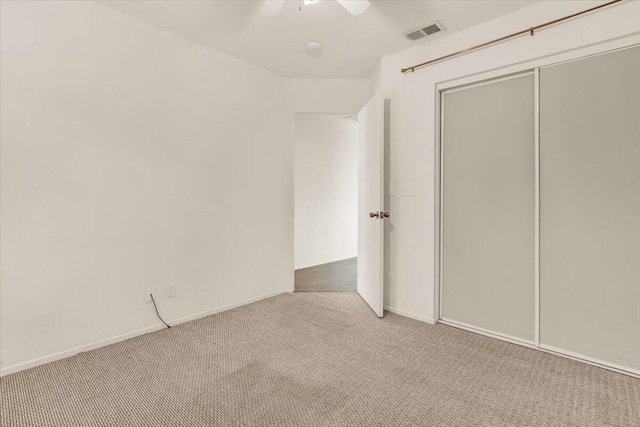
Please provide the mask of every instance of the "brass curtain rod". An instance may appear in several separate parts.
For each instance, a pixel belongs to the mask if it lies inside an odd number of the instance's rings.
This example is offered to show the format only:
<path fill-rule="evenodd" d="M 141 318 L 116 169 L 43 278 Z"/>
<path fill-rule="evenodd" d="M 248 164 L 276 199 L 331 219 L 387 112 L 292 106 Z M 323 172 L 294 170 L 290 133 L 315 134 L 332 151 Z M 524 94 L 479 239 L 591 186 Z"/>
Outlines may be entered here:
<path fill-rule="evenodd" d="M 615 0 L 602 4 L 595 7 L 560 18 L 507 35 L 475 46 L 460 50 L 450 54 L 431 60 L 405 68 L 400 70 L 404 74 L 410 71 L 413 72 L 417 69 L 434 63 L 470 52 L 484 47 L 510 39 L 527 33 L 533 36 L 536 30 L 594 11 L 623 1 L 624 0 Z"/>

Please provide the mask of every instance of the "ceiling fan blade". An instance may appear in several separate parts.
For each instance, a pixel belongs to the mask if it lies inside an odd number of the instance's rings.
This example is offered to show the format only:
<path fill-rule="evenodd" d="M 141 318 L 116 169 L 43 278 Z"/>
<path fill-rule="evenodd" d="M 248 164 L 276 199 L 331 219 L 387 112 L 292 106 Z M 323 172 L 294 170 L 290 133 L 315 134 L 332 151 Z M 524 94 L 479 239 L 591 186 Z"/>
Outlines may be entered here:
<path fill-rule="evenodd" d="M 357 16 L 363 13 L 369 8 L 370 4 L 369 0 L 335 0 L 340 4 L 352 14 L 352 15 Z"/>
<path fill-rule="evenodd" d="M 277 14 L 281 9 L 285 2 L 285 0 L 264 0 L 263 4 L 260 11 L 260 15 L 266 15 L 273 16 Z"/>

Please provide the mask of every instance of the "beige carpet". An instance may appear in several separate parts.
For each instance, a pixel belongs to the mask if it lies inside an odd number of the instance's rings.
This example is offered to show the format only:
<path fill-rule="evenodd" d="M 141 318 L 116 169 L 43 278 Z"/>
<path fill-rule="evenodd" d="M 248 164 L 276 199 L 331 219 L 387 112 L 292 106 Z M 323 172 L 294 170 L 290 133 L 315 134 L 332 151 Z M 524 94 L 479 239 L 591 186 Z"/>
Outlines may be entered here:
<path fill-rule="evenodd" d="M 378 320 L 355 293 L 302 293 L 283 295 L 82 354 L 5 377 L 0 380 L 0 425 L 5 426 L 446 426 L 573 426 L 577 427 L 640 426 L 640 380 L 442 325 L 432 326 L 390 313 Z"/>

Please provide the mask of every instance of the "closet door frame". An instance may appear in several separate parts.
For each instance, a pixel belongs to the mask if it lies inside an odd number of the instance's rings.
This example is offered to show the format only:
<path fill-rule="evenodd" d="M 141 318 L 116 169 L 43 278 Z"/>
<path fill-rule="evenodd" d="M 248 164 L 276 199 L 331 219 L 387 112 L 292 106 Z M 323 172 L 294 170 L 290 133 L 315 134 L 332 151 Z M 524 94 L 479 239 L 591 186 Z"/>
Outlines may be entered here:
<path fill-rule="evenodd" d="M 433 304 L 434 319 L 437 322 L 534 349 L 580 361 L 606 369 L 640 378 L 640 372 L 611 364 L 582 355 L 573 353 L 559 349 L 546 347 L 540 344 L 540 170 L 539 81 L 539 73 L 541 68 L 613 52 L 619 50 L 640 46 L 640 35 L 636 35 L 625 37 L 557 54 L 535 59 L 517 64 L 436 83 L 435 88 L 436 109 L 435 120 L 435 150 L 434 154 L 435 174 L 434 178 L 435 186 L 434 208 L 435 228 L 435 266 Z M 534 317 L 534 343 L 502 335 L 476 327 L 442 319 L 442 293 L 443 279 L 442 275 L 443 261 L 442 251 L 443 245 L 443 198 L 444 158 L 443 154 L 444 132 L 445 92 L 448 90 L 490 83 L 497 80 L 516 77 L 529 72 L 534 72 L 534 120 L 535 198 L 534 207 L 535 229 L 534 268 L 534 296 L 535 300 Z"/>
<path fill-rule="evenodd" d="M 443 283 L 440 285 L 439 306 L 439 314 L 438 321 L 441 323 L 464 328 L 498 336 L 505 340 L 530 345 L 537 345 L 539 341 L 538 324 L 538 279 L 537 263 L 533 260 L 537 257 L 538 225 L 539 219 L 537 214 L 538 208 L 538 190 L 537 186 L 538 176 L 538 156 L 537 149 L 538 131 L 537 110 L 538 98 L 538 69 L 530 69 L 515 73 L 496 77 L 473 83 L 440 90 L 441 113 L 440 156 L 440 191 L 441 197 L 440 202 L 440 226 L 443 231 L 445 227 L 444 198 L 446 152 L 445 119 L 445 111 L 446 95 L 456 92 L 470 90 L 483 86 L 487 86 L 521 78 L 533 78 L 532 96 L 534 103 L 533 113 L 534 141 L 534 163 L 533 167 L 534 175 L 534 222 L 533 226 L 534 234 L 534 257 L 529 265 L 534 267 L 534 314 L 536 321 L 533 326 L 534 336 L 531 340 L 521 337 L 517 337 L 460 321 L 445 317 L 443 313 Z M 440 230 L 440 253 L 444 254 L 444 233 Z M 444 256 L 441 256 L 441 283 L 444 282 Z"/>

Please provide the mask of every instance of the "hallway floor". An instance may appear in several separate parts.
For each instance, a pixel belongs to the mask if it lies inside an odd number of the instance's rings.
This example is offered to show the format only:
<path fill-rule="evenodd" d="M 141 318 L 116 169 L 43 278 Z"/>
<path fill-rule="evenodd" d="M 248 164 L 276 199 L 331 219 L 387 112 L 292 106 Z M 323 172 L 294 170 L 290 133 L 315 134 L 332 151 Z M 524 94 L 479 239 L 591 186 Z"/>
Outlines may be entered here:
<path fill-rule="evenodd" d="M 352 258 L 296 270 L 295 271 L 295 292 L 351 292 L 356 291 L 357 279 L 357 258 Z"/>

